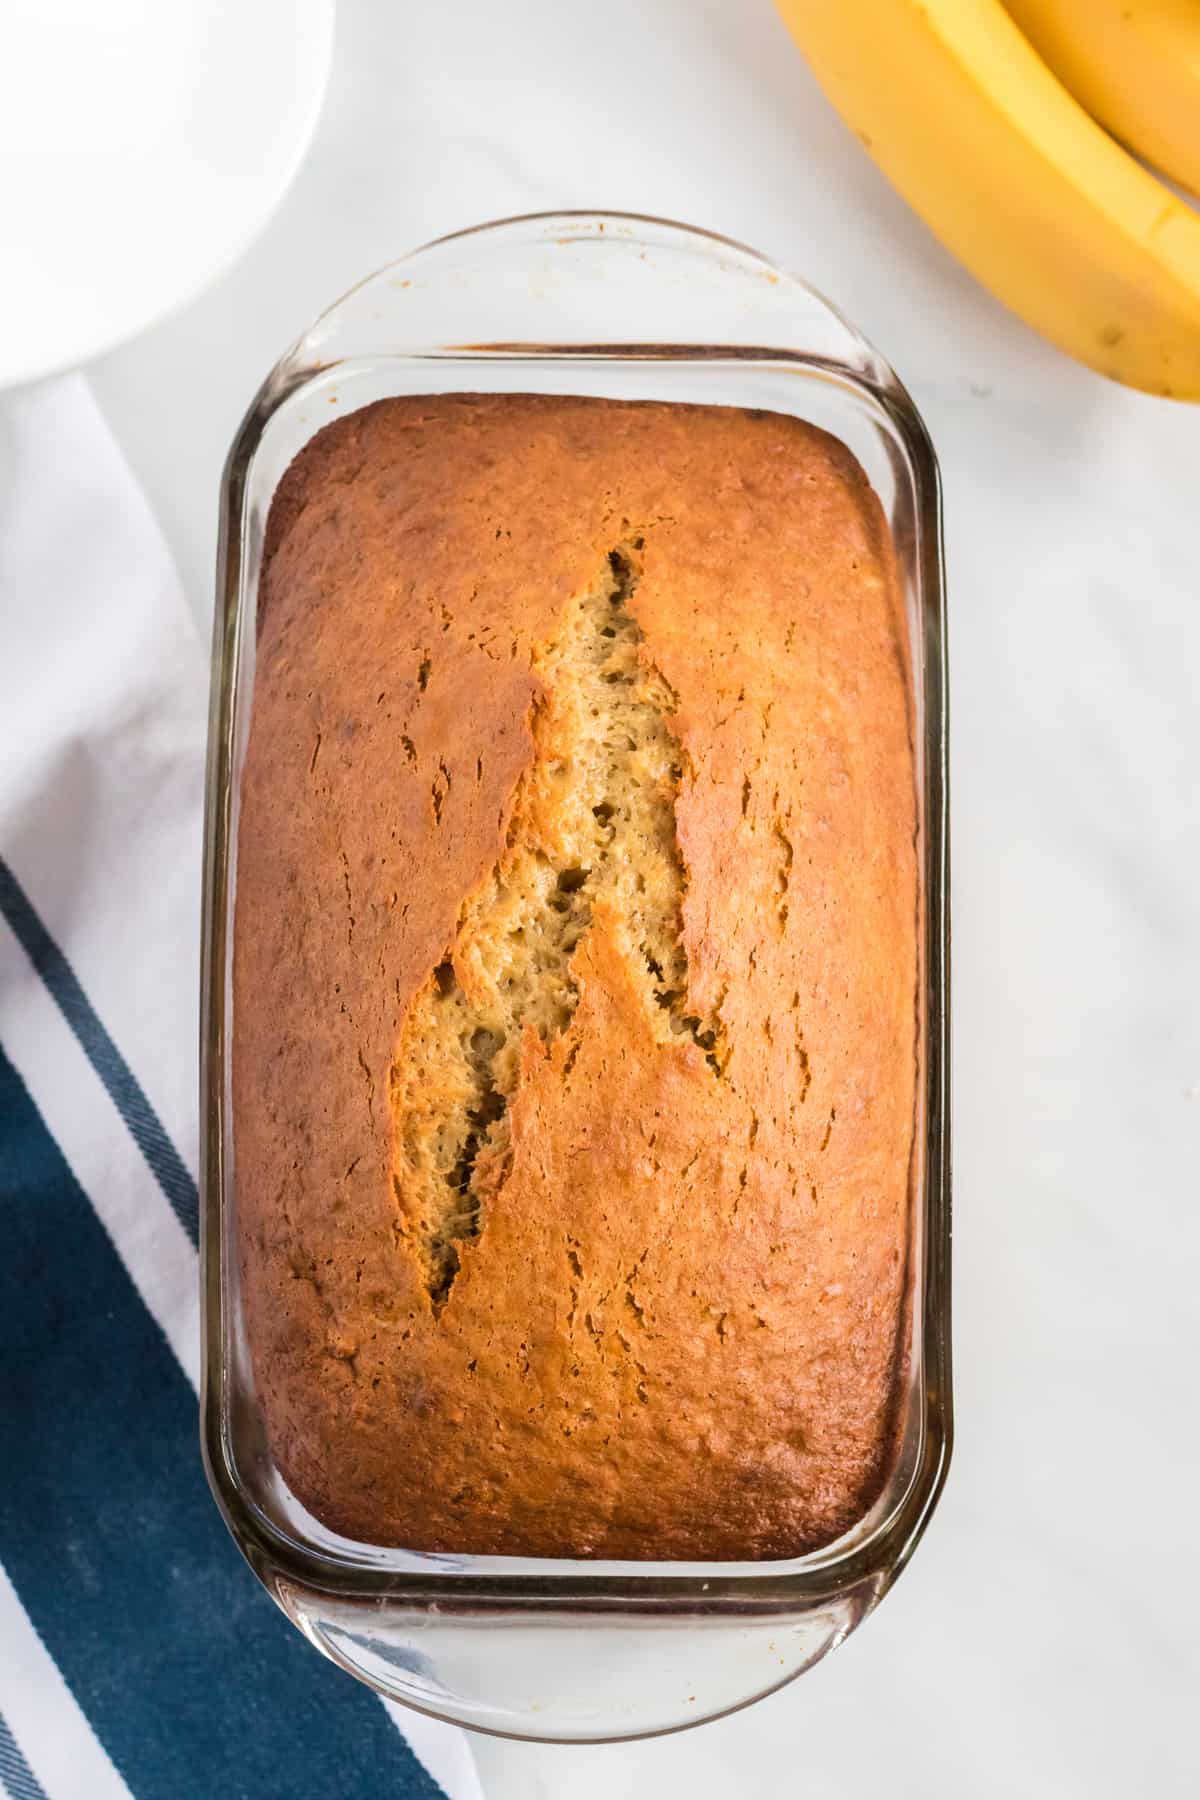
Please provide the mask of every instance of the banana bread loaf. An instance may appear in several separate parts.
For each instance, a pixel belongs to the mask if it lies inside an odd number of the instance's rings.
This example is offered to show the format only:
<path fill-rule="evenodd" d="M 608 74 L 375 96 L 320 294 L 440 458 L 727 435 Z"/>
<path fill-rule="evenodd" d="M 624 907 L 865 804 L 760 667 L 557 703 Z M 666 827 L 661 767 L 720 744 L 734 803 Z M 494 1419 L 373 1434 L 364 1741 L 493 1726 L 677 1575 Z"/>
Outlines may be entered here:
<path fill-rule="evenodd" d="M 863 1516 L 893 1460 L 906 1345 L 910 1180 L 918 1065 L 916 803 L 908 656 L 892 550 L 879 504 L 844 446 L 793 418 L 732 409 L 553 397 L 456 395 L 384 401 L 336 421 L 308 443 L 279 484 L 266 531 L 253 707 L 238 832 L 234 984 L 234 1160 L 244 1300 L 257 1389 L 273 1454 L 296 1495 L 325 1523 L 356 1539 L 429 1551 L 709 1560 L 791 1557 L 830 1541 Z"/>

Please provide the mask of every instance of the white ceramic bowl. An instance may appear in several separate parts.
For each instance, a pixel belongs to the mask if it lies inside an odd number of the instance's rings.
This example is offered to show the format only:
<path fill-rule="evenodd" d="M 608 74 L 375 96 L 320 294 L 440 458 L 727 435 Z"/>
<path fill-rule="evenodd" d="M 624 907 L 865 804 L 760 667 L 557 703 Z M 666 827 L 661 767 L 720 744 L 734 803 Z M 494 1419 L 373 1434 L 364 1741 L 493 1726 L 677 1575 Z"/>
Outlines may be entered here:
<path fill-rule="evenodd" d="M 327 82 L 333 42 L 333 0 L 26 0 L 8 0 L 4 13 L 5 103 L 0 115 L 0 273 L 4 327 L 0 336 L 0 387 L 77 365 L 131 337 L 189 299 L 226 268 L 257 234 L 285 192 L 313 133 Z"/>

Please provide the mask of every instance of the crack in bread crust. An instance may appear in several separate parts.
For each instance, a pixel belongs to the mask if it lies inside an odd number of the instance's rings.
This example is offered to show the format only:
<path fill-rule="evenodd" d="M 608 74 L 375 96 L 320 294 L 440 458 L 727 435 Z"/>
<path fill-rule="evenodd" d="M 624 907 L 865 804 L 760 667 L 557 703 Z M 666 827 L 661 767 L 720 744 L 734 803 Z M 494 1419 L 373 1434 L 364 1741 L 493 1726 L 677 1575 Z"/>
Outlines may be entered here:
<path fill-rule="evenodd" d="M 579 998 L 572 956 L 602 902 L 663 1042 L 687 1037 L 701 1048 L 715 1077 L 726 1060 L 719 1021 L 687 1012 L 688 968 L 681 928 L 686 874 L 676 837 L 675 805 L 683 770 L 682 752 L 669 724 L 676 697 L 641 649 L 643 635 L 630 604 L 637 587 L 643 541 L 639 536 L 611 552 L 597 579 L 567 605 L 557 634 L 532 659 L 543 690 L 532 717 L 533 760 L 517 786 L 504 852 L 487 879 L 462 905 L 452 945 L 414 997 L 403 1022 L 391 1073 L 395 1189 L 405 1233 L 420 1258 L 435 1315 L 446 1305 L 459 1265 L 458 1243 L 480 1235 L 483 1191 L 505 1179 L 510 1147 L 509 1106 L 519 1082 L 522 1037 L 530 1028 L 546 1043 L 568 1029 Z"/>

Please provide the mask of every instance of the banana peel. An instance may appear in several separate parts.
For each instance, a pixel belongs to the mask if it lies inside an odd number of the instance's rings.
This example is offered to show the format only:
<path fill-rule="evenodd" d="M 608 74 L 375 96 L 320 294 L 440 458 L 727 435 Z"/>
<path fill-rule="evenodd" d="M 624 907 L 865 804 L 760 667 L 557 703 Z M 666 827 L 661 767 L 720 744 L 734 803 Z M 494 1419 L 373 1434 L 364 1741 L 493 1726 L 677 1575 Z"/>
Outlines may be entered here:
<path fill-rule="evenodd" d="M 904 198 L 962 263 L 1001 300 L 1061 349 L 1107 377 L 1150 393 L 1200 401 L 1200 216 L 1116 143 L 1057 80 L 997 0 L 775 0 L 826 94 Z"/>
<path fill-rule="evenodd" d="M 1089 113 L 1114 136 L 1180 186 L 1200 195 L 1200 0 L 1085 0 L 1005 0 L 1006 8 L 1043 60 Z"/>

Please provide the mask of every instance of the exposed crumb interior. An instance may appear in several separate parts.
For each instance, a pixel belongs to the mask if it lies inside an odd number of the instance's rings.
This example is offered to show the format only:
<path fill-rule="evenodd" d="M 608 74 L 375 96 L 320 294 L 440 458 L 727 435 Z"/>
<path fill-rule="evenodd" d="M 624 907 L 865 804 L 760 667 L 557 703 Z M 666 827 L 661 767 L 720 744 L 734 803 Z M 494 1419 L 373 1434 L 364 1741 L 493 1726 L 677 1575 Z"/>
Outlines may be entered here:
<path fill-rule="evenodd" d="M 479 1234 L 483 1177 L 502 1177 L 509 1143 L 508 1105 L 518 1083 L 522 1032 L 528 1022 L 546 1042 L 567 1029 L 578 1000 L 572 956 L 600 900 L 611 915 L 660 1037 L 688 1036 L 702 1048 L 715 1075 L 722 1069 L 718 1023 L 687 1012 L 687 959 L 680 931 L 685 876 L 675 831 L 675 803 L 682 772 L 679 747 L 668 725 L 674 696 L 654 666 L 638 655 L 642 634 L 630 605 L 637 586 L 640 538 L 614 551 L 595 583 L 568 605 L 558 633 L 533 659 L 545 693 L 531 721 L 535 755 L 516 792 L 505 851 L 487 880 L 462 906 L 453 945 L 416 996 L 405 1019 L 390 1079 L 396 1146 L 396 1191 L 408 1231 L 423 1260 L 435 1313 L 445 1304 L 459 1266 L 457 1242 Z"/>

